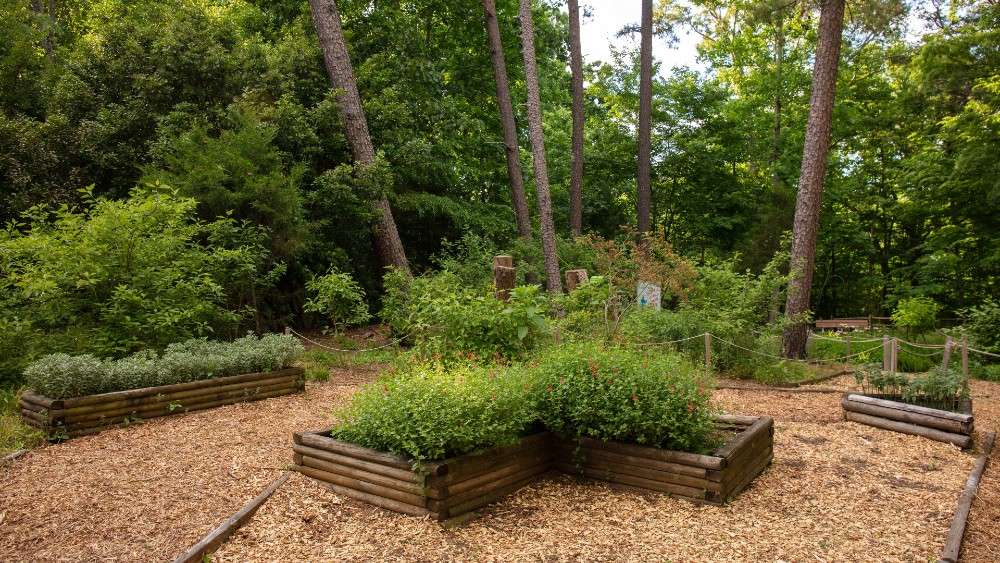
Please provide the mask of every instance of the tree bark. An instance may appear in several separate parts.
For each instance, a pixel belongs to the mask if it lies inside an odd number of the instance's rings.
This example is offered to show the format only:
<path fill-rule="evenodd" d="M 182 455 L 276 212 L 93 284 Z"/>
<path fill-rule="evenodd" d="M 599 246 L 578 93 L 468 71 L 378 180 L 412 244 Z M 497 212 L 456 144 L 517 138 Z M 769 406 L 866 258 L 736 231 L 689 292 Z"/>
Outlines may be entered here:
<path fill-rule="evenodd" d="M 831 134 L 831 126 L 845 6 L 845 0 L 823 0 L 819 28 L 819 38 L 815 56 L 809 117 L 806 132 L 796 205 L 790 263 L 791 273 L 786 303 L 786 314 L 793 322 L 784 330 L 783 351 L 785 356 L 791 358 L 805 357 L 807 326 L 802 317 L 809 311 L 811 287 L 815 262 L 816 242 Z"/>
<path fill-rule="evenodd" d="M 522 238 L 528 240 L 532 239 L 530 215 L 525 192 L 519 154 L 519 147 L 505 60 L 494 0 L 483 0 L 483 5 L 491 59 L 495 77 L 498 104 L 501 118 L 508 175 L 510 184 L 512 205 L 514 209 L 518 234 Z"/>
<path fill-rule="evenodd" d="M 314 23 L 321 48 L 323 52 L 326 69 L 333 86 L 339 91 L 337 97 L 339 112 L 356 165 L 369 166 L 375 162 L 375 154 L 342 30 L 340 16 L 335 0 L 309 0 Z M 383 266 L 398 268 L 410 274 L 409 264 L 397 230 L 388 200 L 384 196 L 374 203 L 379 213 L 378 223 L 374 232 L 376 248 Z"/>
<path fill-rule="evenodd" d="M 541 116 L 540 98 L 534 42 L 531 0 L 520 0 L 520 20 L 522 48 L 525 69 L 527 98 L 527 114 L 529 125 L 529 137 L 531 141 L 533 157 L 533 167 L 535 178 L 542 244 L 545 265 L 547 290 L 552 293 L 561 293 L 561 283 L 555 239 L 555 231 L 553 222 Z"/>
<path fill-rule="evenodd" d="M 779 169 L 781 150 L 782 113 L 783 73 L 784 45 L 785 41 L 784 20 L 783 16 L 779 15 L 776 27 L 775 50 L 775 65 L 774 116 L 772 135 L 771 167 L 772 177 L 772 186 L 776 192 L 784 186 Z"/>
<path fill-rule="evenodd" d="M 569 45 L 571 69 L 572 97 L 572 151 L 570 197 L 570 228 L 572 236 L 576 237 L 582 235 L 582 186 L 584 162 L 583 157 L 584 128 L 585 118 L 584 113 L 582 55 L 580 37 L 580 22 L 578 0 L 568 0 L 569 32 Z"/>
<path fill-rule="evenodd" d="M 641 42 L 640 53 L 640 79 L 638 137 L 637 203 L 637 228 L 640 233 L 647 232 L 650 228 L 651 182 L 651 131 L 652 65 L 652 0 L 642 0 Z"/>

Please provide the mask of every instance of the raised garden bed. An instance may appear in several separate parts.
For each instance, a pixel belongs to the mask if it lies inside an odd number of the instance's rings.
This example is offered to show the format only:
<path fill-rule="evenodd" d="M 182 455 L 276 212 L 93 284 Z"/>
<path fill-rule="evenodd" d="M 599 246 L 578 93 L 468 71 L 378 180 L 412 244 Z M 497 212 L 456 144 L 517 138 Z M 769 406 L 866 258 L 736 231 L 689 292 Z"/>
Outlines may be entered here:
<path fill-rule="evenodd" d="M 560 470 L 628 487 L 664 492 L 691 500 L 720 505 L 733 498 L 771 463 L 773 456 L 773 418 L 724 415 L 716 418 L 721 430 L 732 435 L 726 442 L 709 455 L 703 455 L 621 443 L 600 441 L 586 438 L 561 442 L 557 465 Z"/>
<path fill-rule="evenodd" d="M 304 370 L 300 368 L 286 368 L 277 371 L 245 374 L 167 385 L 62 399 L 52 399 L 27 390 L 20 395 L 19 402 L 22 419 L 29 425 L 43 430 L 50 439 L 63 439 L 96 433 L 108 428 L 152 418 L 201 410 L 234 403 L 259 400 L 304 391 Z"/>
<path fill-rule="evenodd" d="M 907 403 L 884 396 L 874 396 L 848 393 L 843 397 L 842 404 L 846 420 L 888 430 L 925 437 L 933 440 L 955 444 L 962 448 L 970 448 L 973 442 L 972 435 L 974 429 L 971 399 L 964 399 L 958 403 L 956 410 L 941 409 Z"/>
<path fill-rule="evenodd" d="M 417 470 L 412 460 L 332 439 L 329 431 L 294 433 L 294 468 L 303 474 L 326 483 L 335 492 L 397 512 L 443 520 L 460 517 L 515 491 L 552 468 L 629 487 L 668 493 L 688 499 L 719 505 L 734 497 L 768 466 L 773 456 L 773 420 L 769 417 L 722 416 L 718 418 L 720 429 L 731 434 L 730 438 L 710 456 L 619 443 L 590 440 L 566 440 L 547 432 L 525 437 L 519 444 L 425 464 Z"/>

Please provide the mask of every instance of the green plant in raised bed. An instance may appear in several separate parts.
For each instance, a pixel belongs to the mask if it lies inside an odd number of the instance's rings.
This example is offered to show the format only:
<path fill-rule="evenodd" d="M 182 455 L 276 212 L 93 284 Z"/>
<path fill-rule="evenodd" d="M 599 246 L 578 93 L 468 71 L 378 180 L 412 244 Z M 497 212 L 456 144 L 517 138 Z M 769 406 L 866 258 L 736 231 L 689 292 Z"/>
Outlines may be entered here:
<path fill-rule="evenodd" d="M 73 356 L 58 354 L 46 356 L 30 364 L 25 371 L 27 386 L 42 395 L 56 399 L 156 386 L 255 372 L 267 372 L 287 367 L 302 353 L 302 346 L 293 336 L 270 334 L 259 338 L 249 335 L 232 342 L 220 342 L 196 339 L 169 345 L 161 356 L 152 351 L 143 351 L 119 360 L 101 360 L 91 355 Z"/>
<path fill-rule="evenodd" d="M 439 364 L 418 364 L 404 367 L 364 387 L 354 398 L 351 404 L 335 413 L 340 422 L 331 432 L 334 438 L 366 447 L 406 456 L 418 461 L 437 460 L 478 450 L 515 443 L 531 429 L 537 418 L 530 386 L 530 375 L 522 369 L 486 368 L 456 364 L 446 368 Z"/>
<path fill-rule="evenodd" d="M 960 371 L 955 369 L 945 369 L 939 366 L 932 369 L 926 373 L 910 377 L 903 374 L 886 371 L 876 364 L 862 365 L 855 370 L 855 381 L 862 386 L 864 392 L 895 397 L 905 402 L 949 409 L 955 409 L 961 400 L 968 398 L 969 394 L 967 377 Z"/>
<path fill-rule="evenodd" d="M 710 404 L 711 391 L 700 371 L 678 354 L 654 354 L 592 343 L 562 345 L 543 355 L 533 370 L 536 374 L 539 411 L 543 423 L 551 430 L 572 437 L 587 437 L 695 452 L 707 451 L 716 445 L 713 419 L 714 411 Z"/>

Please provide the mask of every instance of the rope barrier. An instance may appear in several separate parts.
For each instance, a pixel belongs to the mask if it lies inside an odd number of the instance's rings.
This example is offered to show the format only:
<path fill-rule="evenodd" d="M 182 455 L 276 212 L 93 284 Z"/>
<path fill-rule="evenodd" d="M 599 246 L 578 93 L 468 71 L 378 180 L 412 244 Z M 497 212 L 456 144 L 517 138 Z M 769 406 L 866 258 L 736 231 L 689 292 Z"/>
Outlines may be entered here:
<path fill-rule="evenodd" d="M 742 350 L 765 357 L 781 361 L 792 361 L 806 363 L 835 363 L 841 360 L 849 359 L 860 356 L 874 350 L 880 347 L 872 347 L 852 354 L 834 358 L 830 358 L 809 360 L 805 360 L 790 358 L 786 358 L 746 348 L 713 335 L 712 337 L 722 343 L 733 347 Z"/>
<path fill-rule="evenodd" d="M 633 345 L 640 346 L 647 346 L 666 345 L 679 343 L 704 337 L 705 335 L 711 333 L 703 333 L 701 334 L 676 340 L 667 341 L 659 342 L 652 342 L 636 343 Z"/>
<path fill-rule="evenodd" d="M 840 338 L 836 338 L 824 336 L 814 332 L 809 331 L 809 336 L 818 339 L 838 342 L 841 343 L 846 343 L 847 340 Z M 881 342 L 882 338 L 864 339 L 860 339 L 856 340 L 852 338 L 850 341 L 852 344 L 856 344 L 872 342 Z"/>
<path fill-rule="evenodd" d="M 973 352 L 985 355 L 991 357 L 1000 358 L 1000 354 L 990 352 L 976 349 L 970 347 L 968 350 L 969 352 Z"/>
<path fill-rule="evenodd" d="M 314 345 L 334 352 L 351 353 L 358 353 L 378 350 L 394 346 L 406 338 L 409 334 L 403 336 L 383 345 L 366 349 L 355 349 L 351 350 L 347 349 L 340 349 L 329 346 L 311 339 L 299 333 L 287 326 L 289 333 L 293 334 L 299 338 Z"/>

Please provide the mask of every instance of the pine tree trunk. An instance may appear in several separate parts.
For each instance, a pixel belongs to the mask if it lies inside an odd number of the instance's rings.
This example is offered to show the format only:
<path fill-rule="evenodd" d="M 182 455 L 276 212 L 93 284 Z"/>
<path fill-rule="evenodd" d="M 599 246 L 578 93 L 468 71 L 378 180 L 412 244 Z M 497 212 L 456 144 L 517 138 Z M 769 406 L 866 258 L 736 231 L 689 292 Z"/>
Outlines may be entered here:
<path fill-rule="evenodd" d="M 775 83 L 773 107 L 774 113 L 772 136 L 772 149 L 770 161 L 772 176 L 772 187 L 776 191 L 782 188 L 783 184 L 779 168 L 781 149 L 783 75 L 784 45 L 785 41 L 784 18 L 779 15 L 777 24 L 775 43 Z"/>
<path fill-rule="evenodd" d="M 805 139 L 793 229 L 793 237 L 790 262 L 791 275 L 786 302 L 786 315 L 795 322 L 784 330 L 783 353 L 788 358 L 801 358 L 805 356 L 807 326 L 802 320 L 803 315 L 809 311 L 811 287 L 815 262 L 816 242 L 822 198 L 823 185 L 827 167 L 831 133 L 831 125 L 845 6 L 845 0 L 823 0 L 819 28 L 819 37 L 815 57 L 810 108 Z"/>
<path fill-rule="evenodd" d="M 531 0 L 520 0 L 520 19 L 522 50 L 525 68 L 527 99 L 527 114 L 529 125 L 529 137 L 531 141 L 533 157 L 533 167 L 535 178 L 542 244 L 546 275 L 546 286 L 550 293 L 561 293 L 561 281 L 555 239 L 555 231 L 553 222 L 541 116 L 540 98 L 533 32 L 533 24 Z"/>
<path fill-rule="evenodd" d="M 520 163 L 518 141 L 505 60 L 494 0 L 483 0 L 488 41 L 495 78 L 498 104 L 501 118 L 508 175 L 510 184 L 512 205 L 514 209 L 518 234 L 523 239 L 531 240 L 531 223 Z"/>
<path fill-rule="evenodd" d="M 576 237 L 582 235 L 582 186 L 584 162 L 583 157 L 584 127 L 584 113 L 582 56 L 580 38 L 580 22 L 578 0 L 568 0 L 569 32 L 569 45 L 571 68 L 572 96 L 572 153 L 570 195 L 570 228 L 572 236 Z"/>
<path fill-rule="evenodd" d="M 650 230 L 651 182 L 651 130 L 652 74 L 652 0 L 642 0 L 641 42 L 640 53 L 640 76 L 638 140 L 637 203 L 637 227 L 640 234 Z"/>
<path fill-rule="evenodd" d="M 367 166 L 375 162 L 375 154 L 342 31 L 340 17 L 335 0 L 309 0 L 316 32 L 323 52 L 326 69 L 333 86 L 338 90 L 338 108 L 356 165 Z M 378 224 L 375 229 L 375 242 L 381 263 L 387 267 L 395 267 L 409 273 L 409 266 L 388 201 L 383 197 L 374 204 L 379 212 Z"/>

